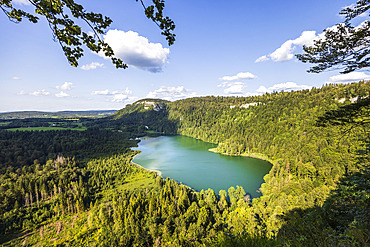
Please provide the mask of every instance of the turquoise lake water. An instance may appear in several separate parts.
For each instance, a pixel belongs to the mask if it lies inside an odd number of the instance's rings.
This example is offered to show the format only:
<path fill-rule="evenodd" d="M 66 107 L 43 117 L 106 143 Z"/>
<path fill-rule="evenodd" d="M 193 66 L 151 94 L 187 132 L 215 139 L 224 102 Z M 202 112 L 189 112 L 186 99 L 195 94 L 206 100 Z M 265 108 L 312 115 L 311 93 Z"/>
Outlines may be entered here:
<path fill-rule="evenodd" d="M 142 139 L 137 150 L 143 151 L 133 159 L 134 162 L 148 169 L 161 171 L 163 178 L 169 177 L 177 181 L 187 185 L 196 190 L 206 189 L 211 188 L 218 194 L 219 190 L 228 190 L 229 187 L 238 185 L 243 187 L 246 192 L 250 194 L 253 198 L 261 196 L 257 191 L 263 182 L 263 176 L 267 174 L 272 167 L 270 163 L 263 160 L 245 157 L 224 155 L 211 152 L 207 150 L 216 147 L 216 145 L 204 142 L 193 138 L 182 136 L 161 136 L 157 137 L 146 137 Z"/>

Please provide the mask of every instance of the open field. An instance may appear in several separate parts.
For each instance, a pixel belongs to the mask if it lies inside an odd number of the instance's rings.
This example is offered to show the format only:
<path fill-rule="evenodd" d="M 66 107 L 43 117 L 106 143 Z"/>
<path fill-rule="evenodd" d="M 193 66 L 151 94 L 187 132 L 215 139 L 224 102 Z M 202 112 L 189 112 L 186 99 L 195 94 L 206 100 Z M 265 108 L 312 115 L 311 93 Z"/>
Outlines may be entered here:
<path fill-rule="evenodd" d="M 20 128 L 15 128 L 5 129 L 8 131 L 42 131 L 59 130 L 72 130 L 81 131 L 85 131 L 86 129 L 85 127 L 73 128 L 54 127 L 22 127 Z"/>

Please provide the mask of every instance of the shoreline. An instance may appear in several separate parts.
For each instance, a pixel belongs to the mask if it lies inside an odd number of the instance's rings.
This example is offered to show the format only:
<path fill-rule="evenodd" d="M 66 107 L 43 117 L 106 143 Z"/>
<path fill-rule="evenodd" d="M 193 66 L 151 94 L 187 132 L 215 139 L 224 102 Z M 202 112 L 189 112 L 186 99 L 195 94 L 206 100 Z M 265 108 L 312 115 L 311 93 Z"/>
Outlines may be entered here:
<path fill-rule="evenodd" d="M 162 176 L 162 172 L 158 170 L 150 169 L 144 167 L 134 162 L 133 161 L 137 154 L 136 154 L 131 161 L 131 163 L 137 167 L 151 172 L 155 172 L 157 176 L 162 177 L 160 178 L 164 178 Z M 198 192 L 201 192 L 199 191 L 198 191 L 186 184 L 184 184 L 180 181 L 175 180 L 171 178 L 169 178 L 175 181 L 180 185 L 182 185 L 186 187 L 191 190 Z"/>
<path fill-rule="evenodd" d="M 137 154 L 132 158 L 131 163 L 137 167 L 151 172 L 155 172 L 157 176 L 162 177 L 162 175 L 161 171 L 157 170 L 151 169 L 146 168 L 138 164 L 133 161 L 134 159 L 138 154 Z"/>
<path fill-rule="evenodd" d="M 247 157 L 262 160 L 267 162 L 271 164 L 271 169 L 274 165 L 274 164 L 266 155 L 258 153 L 246 153 L 238 155 L 225 153 L 221 153 L 217 151 L 217 147 L 215 148 L 211 148 L 207 151 L 211 152 L 224 155 L 233 156 Z M 133 156 L 131 163 L 132 164 L 138 168 L 143 169 L 150 172 L 155 172 L 155 174 L 163 179 L 162 174 L 162 172 L 158 170 L 146 168 L 137 163 L 134 162 L 135 157 L 140 153 L 138 153 Z M 198 190 L 186 184 L 184 184 L 180 181 L 170 178 L 180 185 L 184 186 L 191 190 L 197 192 L 199 192 L 204 189 Z M 262 194 L 255 197 L 253 197 L 248 191 L 249 197 L 250 195 L 251 200 L 262 196 Z M 263 182 L 259 188 L 260 189 L 261 187 L 265 182 Z M 139 150 L 135 150 L 140 152 L 142 152 Z M 268 172 L 266 175 L 269 174 Z M 191 138 L 193 137 L 188 137 Z"/>
<path fill-rule="evenodd" d="M 245 153 L 237 155 L 235 154 L 224 153 L 218 152 L 217 146 L 216 148 L 211 148 L 207 150 L 210 152 L 211 152 L 224 155 L 233 156 L 237 156 L 253 158 L 263 160 L 270 163 L 272 165 L 274 165 L 273 161 L 269 159 L 266 155 L 258 153 Z"/>

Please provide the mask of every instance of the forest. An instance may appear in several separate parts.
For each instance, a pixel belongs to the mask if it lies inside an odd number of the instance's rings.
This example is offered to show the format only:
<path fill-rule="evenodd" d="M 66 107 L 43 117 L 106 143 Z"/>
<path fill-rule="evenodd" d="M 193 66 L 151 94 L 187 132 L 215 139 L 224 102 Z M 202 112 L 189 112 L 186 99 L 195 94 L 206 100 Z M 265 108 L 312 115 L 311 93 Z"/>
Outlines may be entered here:
<path fill-rule="evenodd" d="M 100 110 L 96 111 L 71 111 L 49 112 L 32 111 L 14 112 L 10 112 L 0 113 L 0 119 L 3 120 L 17 119 L 38 118 L 38 119 L 43 118 L 56 118 L 98 118 L 110 116 L 116 112 L 115 110 Z"/>
<path fill-rule="evenodd" d="M 346 85 L 327 85 L 321 88 L 292 92 L 277 92 L 251 97 L 209 97 L 191 98 L 172 102 L 150 99 L 142 100 L 127 106 L 111 116 L 95 120 L 85 120 L 81 123 L 87 130 L 14 131 L 0 130 L 0 241 L 3 246 L 185 246 L 369 246 L 369 221 L 370 212 L 369 163 L 370 157 L 369 112 L 370 82 L 360 82 Z M 215 152 L 233 155 L 257 157 L 268 160 L 273 165 L 260 189 L 261 197 L 250 199 L 239 185 L 216 193 L 212 190 L 196 191 L 169 178 L 164 179 L 149 171 L 143 169 L 130 162 L 138 152 L 130 149 L 138 144 L 137 138 L 149 133 L 171 135 L 179 134 L 218 144 Z"/>

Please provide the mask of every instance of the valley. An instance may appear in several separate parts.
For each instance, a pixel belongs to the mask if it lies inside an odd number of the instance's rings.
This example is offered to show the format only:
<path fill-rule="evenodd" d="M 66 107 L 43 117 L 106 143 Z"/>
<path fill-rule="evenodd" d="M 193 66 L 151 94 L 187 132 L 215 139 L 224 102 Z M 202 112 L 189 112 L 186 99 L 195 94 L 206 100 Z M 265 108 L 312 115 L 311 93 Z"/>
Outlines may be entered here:
<path fill-rule="evenodd" d="M 191 246 L 207 245 L 216 246 L 329 246 L 342 244 L 366 247 L 369 230 L 368 220 L 369 210 L 368 182 L 369 178 L 369 129 L 367 125 L 369 115 L 370 83 L 364 82 L 333 85 L 293 92 L 277 92 L 251 97 L 215 97 L 211 96 L 185 99 L 172 102 L 155 99 L 146 99 L 138 101 L 105 118 L 80 120 L 84 131 L 62 130 L 34 131 L 0 131 L 0 202 L 0 238 L 4 246 L 26 245 L 87 245 L 91 246 L 110 245 Z M 272 167 L 267 170 L 259 190 L 261 194 L 250 199 L 247 195 L 248 188 L 237 186 L 219 190 L 192 188 L 175 181 L 171 175 L 161 177 L 152 172 L 136 167 L 131 161 L 137 154 L 137 137 L 159 135 L 180 135 L 208 142 L 217 153 L 238 156 L 258 156 L 272 163 Z"/>

